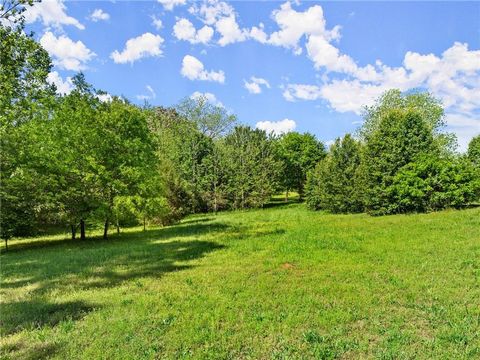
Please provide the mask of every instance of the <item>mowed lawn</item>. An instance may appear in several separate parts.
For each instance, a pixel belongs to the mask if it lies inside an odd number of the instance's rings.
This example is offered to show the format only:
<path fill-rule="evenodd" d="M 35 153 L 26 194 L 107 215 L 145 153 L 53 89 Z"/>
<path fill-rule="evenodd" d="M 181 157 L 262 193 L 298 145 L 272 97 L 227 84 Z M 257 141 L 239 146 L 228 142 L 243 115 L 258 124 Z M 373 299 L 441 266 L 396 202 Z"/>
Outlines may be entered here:
<path fill-rule="evenodd" d="M 193 358 L 226 359 L 347 359 L 370 358 L 393 359 L 463 359 L 480 358 L 480 208 L 427 214 L 372 217 L 365 215 L 332 215 L 308 211 L 303 204 L 289 204 L 256 211 L 230 212 L 189 217 L 176 226 L 148 230 L 130 229 L 108 240 L 94 239 L 83 242 L 55 238 L 12 241 L 10 252 L 1 254 L 1 344 L 3 358 L 122 359 Z"/>

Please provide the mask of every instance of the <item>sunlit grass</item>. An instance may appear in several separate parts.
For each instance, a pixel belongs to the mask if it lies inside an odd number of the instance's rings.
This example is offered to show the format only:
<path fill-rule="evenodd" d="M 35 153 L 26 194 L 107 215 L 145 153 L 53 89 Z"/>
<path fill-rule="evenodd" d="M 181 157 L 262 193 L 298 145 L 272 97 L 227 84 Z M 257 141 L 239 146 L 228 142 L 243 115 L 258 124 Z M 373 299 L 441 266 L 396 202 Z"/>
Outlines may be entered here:
<path fill-rule="evenodd" d="M 122 359 L 189 358 L 459 358 L 480 358 L 480 209 L 403 216 L 371 217 L 364 215 L 330 215 L 307 211 L 302 204 L 284 205 L 280 197 L 271 207 L 261 210 L 191 216 L 177 226 L 150 229 L 144 233 L 141 228 L 129 229 L 118 236 L 113 231 L 110 240 L 65 241 L 64 236 L 12 241 L 9 252 L 1 255 L 1 312 L 2 350 L 5 358 Z"/>

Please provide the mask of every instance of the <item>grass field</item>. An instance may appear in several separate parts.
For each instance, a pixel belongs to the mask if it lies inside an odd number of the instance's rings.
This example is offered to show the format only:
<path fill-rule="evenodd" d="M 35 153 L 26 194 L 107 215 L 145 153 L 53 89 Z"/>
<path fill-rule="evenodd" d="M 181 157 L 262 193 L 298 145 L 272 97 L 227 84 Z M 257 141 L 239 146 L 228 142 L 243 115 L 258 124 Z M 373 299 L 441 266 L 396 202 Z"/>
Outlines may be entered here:
<path fill-rule="evenodd" d="M 376 217 L 364 215 L 329 215 L 309 211 L 301 204 L 289 204 L 256 211 L 224 213 L 189 217 L 177 226 L 147 230 L 131 229 L 108 240 L 94 239 L 83 242 L 53 238 L 12 241 L 9 252 L 1 254 L 1 344 L 4 358 L 121 359 L 191 358 L 250 359 L 295 359 L 300 358 L 463 359 L 480 358 L 480 208 L 419 215 Z"/>

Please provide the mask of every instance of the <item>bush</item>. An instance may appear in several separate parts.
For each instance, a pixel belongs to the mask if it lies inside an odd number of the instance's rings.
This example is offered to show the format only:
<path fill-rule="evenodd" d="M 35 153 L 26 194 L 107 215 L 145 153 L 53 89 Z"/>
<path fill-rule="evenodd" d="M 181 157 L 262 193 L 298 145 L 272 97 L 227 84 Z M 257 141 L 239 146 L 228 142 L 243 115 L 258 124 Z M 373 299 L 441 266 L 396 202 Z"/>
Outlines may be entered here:
<path fill-rule="evenodd" d="M 473 201 L 477 198 L 480 190 L 480 182 L 479 169 L 475 168 L 466 158 L 441 159 L 430 155 L 426 155 L 404 166 L 395 176 L 392 184 L 388 190 L 388 194 L 393 199 L 390 212 L 421 212 L 444 209 L 450 207 L 460 207 Z"/>

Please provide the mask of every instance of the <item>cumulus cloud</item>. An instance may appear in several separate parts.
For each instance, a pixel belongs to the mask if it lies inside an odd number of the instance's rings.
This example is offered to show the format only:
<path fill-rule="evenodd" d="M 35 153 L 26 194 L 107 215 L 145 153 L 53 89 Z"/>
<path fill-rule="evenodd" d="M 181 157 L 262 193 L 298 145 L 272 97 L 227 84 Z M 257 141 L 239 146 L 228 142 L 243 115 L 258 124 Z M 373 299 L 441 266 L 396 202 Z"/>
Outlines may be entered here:
<path fill-rule="evenodd" d="M 315 35 L 319 37 L 329 38 L 329 39 L 338 37 L 338 27 L 333 31 L 327 31 L 325 27 L 326 23 L 323 13 L 322 7 L 318 5 L 314 5 L 303 12 L 299 12 L 293 9 L 290 2 L 286 2 L 280 6 L 280 9 L 274 10 L 272 14 L 272 19 L 276 22 L 280 29 L 270 35 L 268 42 L 273 45 L 294 49 L 295 54 L 302 54 L 302 49 L 299 43 L 301 38 L 305 36 Z"/>
<path fill-rule="evenodd" d="M 52 71 L 54 72 L 49 73 L 47 77 L 47 82 L 56 86 L 57 92 L 57 93 L 62 95 L 64 94 L 68 94 L 73 90 L 74 86 L 71 77 L 67 77 L 64 81 L 57 71 Z"/>
<path fill-rule="evenodd" d="M 103 21 L 109 20 L 110 16 L 109 14 L 105 12 L 101 9 L 96 9 L 90 14 L 89 19 L 94 22 Z"/>
<path fill-rule="evenodd" d="M 147 85 L 146 88 L 148 92 L 148 94 L 137 95 L 136 97 L 138 100 L 142 100 L 144 101 L 156 98 L 156 94 L 152 87 L 149 85 Z"/>
<path fill-rule="evenodd" d="M 213 28 L 207 25 L 198 30 L 196 30 L 191 22 L 188 19 L 182 18 L 178 19 L 174 26 L 173 30 L 173 34 L 177 39 L 187 41 L 193 44 L 201 43 L 206 44 L 212 39 L 214 32 Z"/>
<path fill-rule="evenodd" d="M 52 32 L 48 31 L 40 38 L 40 43 L 45 50 L 52 56 L 54 64 L 59 67 L 68 70 L 78 71 L 86 68 L 86 63 L 96 55 L 80 41 L 76 42 L 64 35 L 56 37 Z"/>
<path fill-rule="evenodd" d="M 257 122 L 255 127 L 258 129 L 264 130 L 268 133 L 272 133 L 275 135 L 279 135 L 287 133 L 292 131 L 296 128 L 296 124 L 295 121 L 288 119 L 283 119 L 285 120 L 277 121 L 278 122 L 270 121 L 263 121 Z"/>
<path fill-rule="evenodd" d="M 201 5 L 195 4 L 189 8 L 189 12 L 196 16 L 208 26 L 216 31 L 221 37 L 216 41 L 220 46 L 224 46 L 249 39 L 254 39 L 260 42 L 265 43 L 267 40 L 267 36 L 263 29 L 263 24 L 260 24 L 249 29 L 247 28 L 241 28 L 237 21 L 237 15 L 233 7 L 229 4 L 225 2 L 217 0 L 204 0 Z"/>
<path fill-rule="evenodd" d="M 377 61 L 375 65 L 368 65 L 363 67 L 335 65 L 339 73 L 348 76 L 343 79 L 336 79 L 328 81 L 321 85 L 291 84 L 287 86 L 283 96 L 288 100 L 302 99 L 307 100 L 315 100 L 321 98 L 327 100 L 334 109 L 341 112 L 351 111 L 359 114 L 363 105 L 371 105 L 376 98 L 388 89 L 395 88 L 405 91 L 416 88 L 425 88 L 441 100 L 448 111 L 467 113 L 480 109 L 480 50 L 469 50 L 467 44 L 455 43 L 450 48 L 443 52 L 440 57 L 432 54 L 423 55 L 415 52 L 407 52 L 404 58 L 403 66 L 392 68 Z"/>
<path fill-rule="evenodd" d="M 158 2 L 162 4 L 165 10 L 166 10 L 170 11 L 174 9 L 174 7 L 184 5 L 186 4 L 186 0 L 158 0 Z"/>
<path fill-rule="evenodd" d="M 222 103 L 217 99 L 215 95 L 209 92 L 204 92 L 204 93 L 197 91 L 196 91 L 190 96 L 192 99 L 196 99 L 203 98 L 207 100 L 207 101 L 216 106 L 223 107 L 224 107 L 223 103 Z"/>
<path fill-rule="evenodd" d="M 162 20 L 158 18 L 154 15 L 153 17 L 152 15 L 152 24 L 155 28 L 157 30 L 161 30 L 163 28 L 163 24 Z"/>
<path fill-rule="evenodd" d="M 225 83 L 225 75 L 222 70 L 218 71 L 209 71 L 205 70 L 202 62 L 196 58 L 190 55 L 186 55 L 183 59 L 182 63 L 181 74 L 185 77 L 191 80 L 195 80 L 212 81 L 221 83 Z"/>
<path fill-rule="evenodd" d="M 44 26 L 52 26 L 60 29 L 64 25 L 71 25 L 76 27 L 82 31 L 85 27 L 76 19 L 66 14 L 66 7 L 63 0 L 47 0 L 49 1 L 35 2 L 33 6 L 27 8 L 25 12 L 25 19 L 26 23 L 32 23 L 36 21 L 42 21 Z"/>
<path fill-rule="evenodd" d="M 259 78 L 252 76 L 249 81 L 244 80 L 244 87 L 252 94 L 260 94 L 262 91 L 262 86 L 265 86 L 266 88 L 270 88 L 270 85 L 267 80 L 263 79 L 264 78 Z"/>
<path fill-rule="evenodd" d="M 132 63 L 140 59 L 147 57 L 157 57 L 162 55 L 163 53 L 161 46 L 164 40 L 160 35 L 155 35 L 149 32 L 147 32 L 135 38 L 129 39 L 126 43 L 124 50 L 120 52 L 117 50 L 111 53 L 110 57 L 112 58 L 115 63 L 123 64 L 124 63 Z"/>
<path fill-rule="evenodd" d="M 283 97 L 288 101 L 294 101 L 298 99 L 303 100 L 315 100 L 320 98 L 320 87 L 315 85 L 299 84 L 289 84 L 285 89 L 283 93 Z"/>

